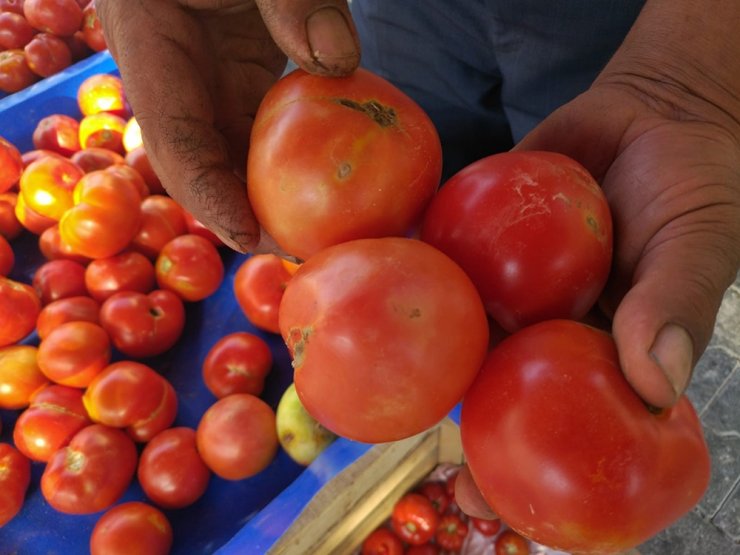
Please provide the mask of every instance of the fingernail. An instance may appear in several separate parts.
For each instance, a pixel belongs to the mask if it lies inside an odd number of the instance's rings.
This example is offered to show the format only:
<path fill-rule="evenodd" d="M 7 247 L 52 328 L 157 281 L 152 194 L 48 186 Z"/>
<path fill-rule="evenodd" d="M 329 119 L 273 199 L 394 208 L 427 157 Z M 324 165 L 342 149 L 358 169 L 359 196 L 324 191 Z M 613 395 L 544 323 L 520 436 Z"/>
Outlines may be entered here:
<path fill-rule="evenodd" d="M 650 350 L 650 355 L 660 367 L 675 393 L 677 398 L 682 394 L 689 381 L 693 364 L 693 343 L 691 337 L 683 327 L 675 324 L 666 324 L 659 332 Z"/>
<path fill-rule="evenodd" d="M 354 69 L 358 55 L 358 49 L 344 16 L 337 8 L 327 7 L 319 10 L 310 15 L 306 23 L 307 35 L 312 57 L 316 63 L 330 71 L 344 71 Z"/>

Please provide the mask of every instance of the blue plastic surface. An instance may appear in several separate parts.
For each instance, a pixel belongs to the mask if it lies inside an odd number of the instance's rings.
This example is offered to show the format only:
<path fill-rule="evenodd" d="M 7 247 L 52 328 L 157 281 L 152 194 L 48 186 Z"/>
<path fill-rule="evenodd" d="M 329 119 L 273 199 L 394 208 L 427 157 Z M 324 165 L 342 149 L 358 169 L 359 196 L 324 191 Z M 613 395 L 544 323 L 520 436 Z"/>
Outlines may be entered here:
<path fill-rule="evenodd" d="M 336 474 L 363 455 L 370 446 L 339 439 L 307 469 L 295 464 L 281 449 L 269 468 L 253 478 L 232 482 L 213 476 L 206 494 L 188 508 L 165 511 L 174 529 L 173 554 L 263 554 L 284 532 L 314 494 Z M 158 357 L 142 360 L 166 376 L 178 391 L 179 407 L 175 425 L 196 427 L 201 415 L 215 400 L 202 383 L 201 365 L 210 347 L 223 335 L 236 331 L 249 331 L 263 337 L 271 347 L 275 361 L 261 397 L 275 409 L 282 393 L 292 380 L 289 356 L 280 337 L 256 329 L 246 319 L 236 303 L 232 289 L 234 273 L 246 256 L 222 249 L 226 270 L 224 284 L 214 295 L 201 302 L 188 304 L 186 327 L 182 338 L 172 350 Z M 82 516 L 61 514 L 45 503 L 39 489 L 39 479 L 43 469 L 43 463 L 33 463 L 31 484 L 21 513 L 0 530 L 0 554 L 55 554 L 72 555 L 88 553 L 89 536 L 100 513 Z M 0 134 L 24 151 L 32 148 L 31 134 L 39 119 L 54 112 L 80 116 L 76 101 L 76 89 L 87 76 L 97 73 L 116 73 L 116 67 L 108 53 L 102 52 L 25 90 L 0 100 Z M 17 258 L 12 278 L 28 283 L 42 258 L 37 249 L 37 236 L 25 233 L 13 242 Z M 2 441 L 12 442 L 12 428 L 18 413 L 14 411 L 0 411 L 3 426 Z M 119 502 L 147 499 L 135 481 Z M 39 339 L 32 335 L 24 343 L 37 344 Z"/>

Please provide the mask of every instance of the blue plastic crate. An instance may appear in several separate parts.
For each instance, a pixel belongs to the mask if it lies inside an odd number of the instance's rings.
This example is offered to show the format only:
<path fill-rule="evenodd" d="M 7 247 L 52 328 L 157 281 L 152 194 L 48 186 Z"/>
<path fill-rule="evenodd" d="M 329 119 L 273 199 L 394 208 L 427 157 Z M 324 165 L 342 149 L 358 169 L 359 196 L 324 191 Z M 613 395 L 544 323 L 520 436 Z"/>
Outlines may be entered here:
<path fill-rule="evenodd" d="M 174 542 L 172 553 L 192 555 L 209 553 L 232 554 L 263 554 L 285 532 L 304 506 L 329 480 L 364 454 L 370 446 L 339 439 L 307 468 L 297 465 L 281 450 L 268 468 L 253 478 L 232 482 L 213 476 L 206 494 L 189 508 L 164 511 L 173 526 Z M 232 290 L 234 273 L 247 256 L 224 250 L 222 254 L 226 268 L 223 286 L 207 300 L 187 305 L 186 329 L 179 343 L 165 354 L 143 361 L 158 370 L 169 379 L 178 392 L 179 408 L 175 425 L 196 427 L 201 415 L 216 400 L 202 383 L 201 365 L 210 347 L 223 335 L 236 331 L 249 331 L 263 337 L 271 347 L 275 361 L 261 397 L 275 409 L 283 390 L 293 381 L 288 351 L 279 336 L 257 330 L 246 319 L 236 303 Z M 58 513 L 43 500 L 39 487 L 43 463 L 33 463 L 31 484 L 22 511 L 0 531 L 0 554 L 87 554 L 90 532 L 101 513 L 83 516 Z M 37 122 L 44 116 L 60 113 L 80 117 L 75 94 L 84 78 L 97 73 L 118 73 L 115 64 L 107 52 L 101 52 L 23 91 L 0 99 L 0 134 L 23 151 L 33 149 L 31 136 Z M 43 260 L 38 251 L 36 235 L 25 233 L 12 243 L 18 259 L 11 278 L 29 283 L 35 269 Z M 12 428 L 18 413 L 14 411 L 0 411 L 3 426 L 2 441 L 12 442 Z M 135 480 L 120 502 L 147 499 Z M 37 344 L 38 338 L 32 335 L 24 343 Z"/>

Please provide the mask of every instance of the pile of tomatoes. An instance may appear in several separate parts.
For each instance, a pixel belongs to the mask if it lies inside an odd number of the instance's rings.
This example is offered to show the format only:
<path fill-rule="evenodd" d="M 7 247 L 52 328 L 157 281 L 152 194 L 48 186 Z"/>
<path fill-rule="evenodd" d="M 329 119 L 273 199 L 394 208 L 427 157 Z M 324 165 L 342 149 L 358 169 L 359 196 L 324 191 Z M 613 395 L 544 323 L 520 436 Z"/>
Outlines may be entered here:
<path fill-rule="evenodd" d="M 54 75 L 75 62 L 85 58 L 91 54 L 106 49 L 105 39 L 98 18 L 94 0 L 1 0 L 0 5 L 0 92 L 13 93 L 22 90 L 40 79 Z"/>

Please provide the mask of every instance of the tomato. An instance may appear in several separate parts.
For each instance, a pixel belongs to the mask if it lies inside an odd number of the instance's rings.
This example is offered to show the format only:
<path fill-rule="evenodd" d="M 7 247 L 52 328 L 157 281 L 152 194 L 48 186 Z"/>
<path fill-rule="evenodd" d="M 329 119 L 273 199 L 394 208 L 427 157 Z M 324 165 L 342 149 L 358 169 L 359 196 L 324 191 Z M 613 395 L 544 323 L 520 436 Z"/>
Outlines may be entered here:
<path fill-rule="evenodd" d="M 78 262 L 66 259 L 58 259 L 45 262 L 37 268 L 33 275 L 32 284 L 43 305 L 64 298 L 88 295 L 88 290 L 85 283 L 86 268 Z"/>
<path fill-rule="evenodd" d="M 17 193 L 11 192 L 0 193 L 0 234 L 10 241 L 15 238 L 22 232 L 23 228 L 15 214 L 15 207 L 18 197 Z M 2 169 L 0 169 L 0 174 L 2 173 Z M 2 168 L 1 163 L 0 168 Z"/>
<path fill-rule="evenodd" d="M 17 13 L 23 15 L 23 5 L 25 0 L 0 0 L 0 11 Z"/>
<path fill-rule="evenodd" d="M 224 265 L 217 249 L 210 241 L 194 234 L 184 234 L 176 237 L 167 243 L 160 252 L 155 264 L 156 279 L 161 288 L 173 291 L 186 301 L 199 301 L 213 294 L 220 286 L 224 277 Z"/>
<path fill-rule="evenodd" d="M 90 555 L 128 555 L 135 554 L 158 555 L 167 555 L 170 551 L 173 541 L 173 532 L 167 517 L 158 509 L 148 504 L 137 501 L 129 501 L 118 505 L 110 509 L 102 515 L 95 525 L 90 540 Z"/>
<path fill-rule="evenodd" d="M 40 150 L 48 150 L 62 155 L 67 158 L 80 150 L 79 135 L 79 124 L 78 120 L 68 115 L 55 113 L 44 117 L 39 120 L 35 127 L 32 135 L 32 139 L 35 149 Z M 77 178 L 81 177 L 81 173 Z"/>
<path fill-rule="evenodd" d="M 579 319 L 589 311 L 602 291 L 610 270 L 612 253 L 612 223 L 608 203 L 598 184 L 580 164 L 561 154 L 546 152 L 507 152 L 483 158 L 460 171 L 446 182 L 427 210 L 420 237 L 445 252 L 466 271 L 478 288 L 488 313 L 505 329 L 510 332 L 532 323 L 553 318 Z"/>
<path fill-rule="evenodd" d="M 497 534 L 501 530 L 502 524 L 501 520 L 497 518 L 493 519 L 487 519 L 475 517 L 468 517 L 476 530 L 485 536 L 491 537 Z"/>
<path fill-rule="evenodd" d="M 100 304 L 95 300 L 88 296 L 75 296 L 58 299 L 49 303 L 44 306 L 38 316 L 36 326 L 36 330 L 38 335 L 41 340 L 45 339 L 55 328 L 67 322 L 80 321 L 85 321 L 97 324 L 99 323 Z"/>
<path fill-rule="evenodd" d="M 94 377 L 107 366 L 111 356 L 110 341 L 107 332 L 100 326 L 94 323 L 85 321 L 74 321 L 61 324 L 49 333 L 40 343 L 38 348 L 37 363 L 44 374 L 51 380 L 57 383 L 74 387 L 87 387 Z"/>
<path fill-rule="evenodd" d="M 104 258 L 115 255 L 127 247 L 138 230 L 140 222 L 140 195 L 134 184 L 129 180 L 106 169 L 85 174 L 76 185 L 73 194 L 74 206 L 66 211 L 59 222 L 59 227 L 62 240 L 75 251 L 90 258 Z"/>
<path fill-rule="evenodd" d="M 393 506 L 391 517 L 391 525 L 396 534 L 404 541 L 413 545 L 421 545 L 434 538 L 437 527 L 440 521 L 440 517 L 432 503 L 426 496 L 411 492 L 403 495 Z"/>
<path fill-rule="evenodd" d="M 35 35 L 29 43 L 25 45 L 24 50 L 29 68 L 35 73 L 42 77 L 47 77 L 55 74 L 72 64 L 72 55 L 69 46 L 59 37 L 49 33 L 43 32 Z"/>
<path fill-rule="evenodd" d="M 168 242 L 176 237 L 187 233 L 187 227 L 183 210 L 179 204 L 169 197 L 163 195 L 155 194 L 142 199 L 140 207 L 141 213 L 141 225 L 131 244 L 131 248 L 154 260 L 162 249 Z"/>
<path fill-rule="evenodd" d="M 242 262 L 234 275 L 233 290 L 238 303 L 248 320 L 256 327 L 263 330 L 278 334 L 280 330 L 278 322 L 279 306 L 288 282 L 299 266 L 289 262 L 274 254 L 254 254 Z"/>
<path fill-rule="evenodd" d="M 361 550 L 360 555 L 402 555 L 404 552 L 404 547 L 402 542 L 398 536 L 391 530 L 385 527 L 380 527 L 371 532 L 363 542 L 361 546 Z"/>
<path fill-rule="evenodd" d="M 438 513 L 444 514 L 450 505 L 450 496 L 448 495 L 446 486 L 443 482 L 437 481 L 428 481 L 421 484 L 416 490 L 419 493 L 429 498 Z"/>
<path fill-rule="evenodd" d="M 80 27 L 82 22 L 82 10 L 76 0 L 25 0 L 23 10 L 25 16 L 31 25 L 37 29 L 61 36 L 73 35 Z"/>
<path fill-rule="evenodd" d="M 123 134 L 126 124 L 126 120 L 120 116 L 106 112 L 97 112 L 83 117 L 80 122 L 79 133 L 79 140 L 82 148 L 96 147 L 101 148 L 105 148 L 121 154 L 125 152 L 123 146 Z"/>
<path fill-rule="evenodd" d="M 23 169 L 22 157 L 18 149 L 10 142 L 2 137 L 0 137 L 0 194 L 9 190 L 18 183 Z"/>
<path fill-rule="evenodd" d="M 58 222 L 54 222 L 53 224 L 46 228 L 40 233 L 38 243 L 39 249 L 43 256 L 48 260 L 55 260 L 62 259 L 71 260 L 86 266 L 90 262 L 90 258 L 84 256 L 76 253 L 69 245 L 62 241 L 59 229 Z"/>
<path fill-rule="evenodd" d="M 259 108 L 252 128 L 247 168 L 248 196 L 258 221 L 284 251 L 304 260 L 324 247 L 359 238 L 405 235 L 416 226 L 439 184 L 441 173 L 441 147 L 436 130 L 430 119 L 416 103 L 383 78 L 361 69 L 346 77 L 330 78 L 311 75 L 299 69 L 282 78 L 268 91 Z"/>
<path fill-rule="evenodd" d="M 27 62 L 25 53 L 23 49 L 11 49 L 9 50 L 0 51 L 0 91 L 7 93 L 12 93 L 17 92 L 27 87 L 37 81 L 38 77 L 30 68 Z"/>
<path fill-rule="evenodd" d="M 40 214 L 27 205 L 22 194 L 17 197 L 15 208 L 15 214 L 17 219 L 22 225 L 25 228 L 32 233 L 39 235 L 48 228 L 56 224 L 56 220 L 47 217 Z"/>
<path fill-rule="evenodd" d="M 153 263 L 142 254 L 132 251 L 127 251 L 110 257 L 97 259 L 90 262 L 85 270 L 84 279 L 89 294 L 101 303 L 117 292 L 123 291 L 147 293 L 155 287 L 155 275 Z"/>
<path fill-rule="evenodd" d="M 196 433 L 194 429 L 183 427 L 165 429 L 148 442 L 142 451 L 137 472 L 138 479 L 146 496 L 159 506 L 166 508 L 182 508 L 190 505 L 200 498 L 206 490 L 210 480 L 211 473 L 198 452 L 196 445 Z"/>
<path fill-rule="evenodd" d="M 528 555 L 531 553 L 528 541 L 514 530 L 508 529 L 502 532 L 495 540 L 495 555 Z"/>
<path fill-rule="evenodd" d="M 20 512 L 24 502 L 26 491 L 30 482 L 31 467 L 30 461 L 11 445 L 7 443 L 0 443 L 0 528 L 11 520 Z"/>
<path fill-rule="evenodd" d="M 137 452 L 134 442 L 121 430 L 98 424 L 93 424 L 78 431 L 68 445 L 55 452 L 49 460 L 43 472 L 40 484 L 43 497 L 57 511 L 72 514 L 88 514 L 106 509 L 118 500 L 127 488 L 134 475 L 137 462 Z"/>
<path fill-rule="evenodd" d="M 29 285 L 4 277 L 0 275 L 0 313 L 3 317 L 0 321 L 0 347 L 13 344 L 23 339 L 33 331 L 39 313 L 41 309 L 41 302 L 34 289 Z"/>
<path fill-rule="evenodd" d="M 540 543 L 559 550 L 592 553 L 624 551 L 648 539 L 689 511 L 700 499 L 709 481 L 710 461 L 700 422 L 689 400 L 684 395 L 675 406 L 658 415 L 650 411 L 621 373 L 615 343 L 607 333 L 573 321 L 552 320 L 524 328 L 494 347 L 464 399 L 461 416 L 461 432 L 464 452 L 473 478 L 491 509 L 515 530 Z"/>
<path fill-rule="evenodd" d="M 123 178 L 130 182 L 136 189 L 139 193 L 141 201 L 150 195 L 150 191 L 146 183 L 140 173 L 132 167 L 125 164 L 115 164 L 105 168 L 106 173 L 113 174 Z"/>
<path fill-rule="evenodd" d="M 24 171 L 20 181 L 20 187 L 21 197 L 28 207 L 40 215 L 53 220 L 58 221 L 73 204 L 73 190 L 84 173 L 81 168 L 68 159 L 55 156 L 45 156 L 31 163 Z"/>
<path fill-rule="evenodd" d="M 8 276 L 12 270 L 15 264 L 15 255 L 12 247 L 8 241 L 4 236 L 0 235 L 0 276 Z"/>
<path fill-rule="evenodd" d="M 202 372 L 205 385 L 214 396 L 221 398 L 234 393 L 248 393 L 258 396 L 262 393 L 265 378 L 272 366 L 273 360 L 271 351 L 267 343 L 259 336 L 246 332 L 234 332 L 223 336 L 210 348 L 203 363 Z"/>
<path fill-rule="evenodd" d="M 36 33 L 36 31 L 28 22 L 23 15 L 13 12 L 0 11 L 0 49 L 4 50 L 21 49 L 30 42 Z"/>
<path fill-rule="evenodd" d="M 141 443 L 149 442 L 153 438 L 164 430 L 171 427 L 177 415 L 178 405 L 178 399 L 176 391 L 170 382 L 164 379 L 164 393 L 160 405 L 151 414 L 148 418 L 135 422 L 126 428 L 127 434 L 135 441 Z"/>
<path fill-rule="evenodd" d="M 126 163 L 131 166 L 141 174 L 152 194 L 165 194 L 166 192 L 158 176 L 152 167 L 145 149 L 142 145 L 127 152 L 125 156 Z"/>
<path fill-rule="evenodd" d="M 60 37 L 67 45 L 70 51 L 73 63 L 74 62 L 81 60 L 87 57 L 92 53 L 86 42 L 82 31 L 80 30 L 69 36 Z"/>
<path fill-rule="evenodd" d="M 31 398 L 36 391 L 50 383 L 37 366 L 37 348 L 29 345 L 14 345 L 0 348 L 0 409 L 20 409 L 28 406 Z"/>
<path fill-rule="evenodd" d="M 29 406 L 18 417 L 13 432 L 14 443 L 23 454 L 32 460 L 46 462 L 58 450 L 67 445 L 77 432 L 92 423 L 82 402 L 83 390 L 62 385 L 52 384 L 39 390 L 31 397 Z"/>
<path fill-rule="evenodd" d="M 239 480 L 256 475 L 267 467 L 275 456 L 279 445 L 276 431 L 275 412 L 269 405 L 254 395 L 242 393 L 227 396 L 217 401 L 206 410 L 199 423 L 196 432 L 197 449 L 206 464 L 215 475 L 228 480 Z"/>
<path fill-rule="evenodd" d="M 440 547 L 448 552 L 459 553 L 468 535 L 468 525 L 459 514 L 448 514 L 441 517 L 435 533 L 435 540 Z"/>
<path fill-rule="evenodd" d="M 183 210 L 185 218 L 187 230 L 187 233 L 198 235 L 210 241 L 217 247 L 222 247 L 225 245 L 218 236 L 206 227 L 203 223 L 198 220 L 191 214 L 187 211 Z"/>
<path fill-rule="evenodd" d="M 168 350 L 176 343 L 182 334 L 185 322 L 185 309 L 182 301 L 175 293 L 165 290 L 156 290 L 147 294 L 129 291 L 124 291 L 117 293 L 106 300 L 101 307 L 100 316 L 101 324 L 110 336 L 115 347 L 124 354 L 134 358 L 141 358 L 155 356 Z"/>
<path fill-rule="evenodd" d="M 369 443 L 392 441 L 419 433 L 438 423 L 458 403 L 473 380 L 485 356 L 488 344 L 488 323 L 480 298 L 470 280 L 458 266 L 438 250 L 418 240 L 388 237 L 353 241 L 327 248 L 312 257 L 301 266 L 287 285 L 280 307 L 279 318 L 282 335 L 293 357 L 296 390 L 306 410 L 325 427 L 338 435 Z"/>
<path fill-rule="evenodd" d="M 83 116 L 106 112 L 122 117 L 128 117 L 128 109 L 122 81 L 119 76 L 103 73 L 99 73 L 86 78 L 79 86 L 77 92 L 77 102 Z"/>
<path fill-rule="evenodd" d="M 118 153 L 112 150 L 106 148 L 92 147 L 87 147 L 76 152 L 69 158 L 75 163 L 86 173 L 93 171 L 105 169 L 116 164 L 121 165 L 125 164 L 124 158 Z"/>
<path fill-rule="evenodd" d="M 101 23 L 97 13 L 94 1 L 91 1 L 83 10 L 83 17 L 82 32 L 84 40 L 88 47 L 94 51 L 99 52 L 105 50 L 107 46 Z"/>

